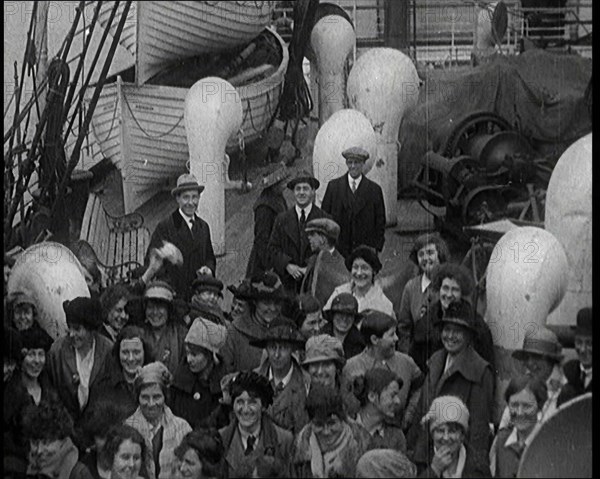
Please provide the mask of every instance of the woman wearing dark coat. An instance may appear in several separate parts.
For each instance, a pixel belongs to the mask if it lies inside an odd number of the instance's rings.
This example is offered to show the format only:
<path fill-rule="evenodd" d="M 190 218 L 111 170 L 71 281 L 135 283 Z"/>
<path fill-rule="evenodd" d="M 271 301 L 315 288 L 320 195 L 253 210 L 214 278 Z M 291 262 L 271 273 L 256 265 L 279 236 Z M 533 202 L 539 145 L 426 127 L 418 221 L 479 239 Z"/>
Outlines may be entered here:
<path fill-rule="evenodd" d="M 283 194 L 284 186 L 284 182 L 289 176 L 289 172 L 284 168 L 276 167 L 264 176 L 260 184 L 263 188 L 253 207 L 254 213 L 254 241 L 247 266 L 246 275 L 246 279 L 255 276 L 269 269 L 268 250 L 268 243 L 275 220 L 278 214 L 281 213 L 287 209 L 287 204 Z"/>
<path fill-rule="evenodd" d="M 220 381 L 224 374 L 223 363 L 219 351 L 225 340 L 227 331 L 225 327 L 214 323 L 201 317 L 197 317 L 192 324 L 184 341 L 185 357 L 180 364 L 175 374 L 171 389 L 170 408 L 175 415 L 184 418 L 194 429 L 200 425 L 206 425 L 211 415 L 219 405 L 221 394 Z"/>
<path fill-rule="evenodd" d="M 426 414 L 435 398 L 444 395 L 457 396 L 464 402 L 470 413 L 470 420 L 466 440 L 479 456 L 487 458 L 490 442 L 490 431 L 489 424 L 492 420 L 492 412 L 494 405 L 494 377 L 490 365 L 473 348 L 471 344 L 475 329 L 472 309 L 467 301 L 461 301 L 450 304 L 442 321 L 443 327 L 441 335 L 444 347 L 433 354 L 427 364 L 428 371 L 420 398 L 415 422 L 409 431 L 408 438 L 409 449 L 413 448 L 414 454 L 413 459 L 415 463 L 422 462 L 427 459 L 429 439 L 428 430 L 422 429 L 419 420 Z"/>
<path fill-rule="evenodd" d="M 149 345 L 144 338 L 144 332 L 140 327 L 128 325 L 121 330 L 114 345 L 96 386 L 90 391 L 90 409 L 94 409 L 100 403 L 108 401 L 120 405 L 125 411 L 127 417 L 135 411 L 138 405 L 138 399 L 135 394 L 134 381 L 138 371 L 145 365 L 155 361 Z"/>

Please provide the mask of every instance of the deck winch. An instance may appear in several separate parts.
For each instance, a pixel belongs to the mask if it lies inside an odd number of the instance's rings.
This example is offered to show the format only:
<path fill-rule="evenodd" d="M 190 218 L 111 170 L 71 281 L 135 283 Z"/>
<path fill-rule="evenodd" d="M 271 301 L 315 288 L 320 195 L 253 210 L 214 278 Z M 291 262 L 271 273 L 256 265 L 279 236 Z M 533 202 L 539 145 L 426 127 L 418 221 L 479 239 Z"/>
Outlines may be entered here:
<path fill-rule="evenodd" d="M 529 143 L 522 134 L 513 130 L 506 120 L 491 112 L 477 112 L 467 116 L 454 127 L 442 142 L 438 151 L 429 151 L 422 157 L 420 170 L 412 184 L 425 194 L 425 199 L 433 206 L 446 208 L 445 218 L 436 218 L 442 221 L 442 226 L 452 229 L 461 226 L 480 224 L 520 213 L 519 219 L 523 219 L 533 197 L 539 197 L 539 192 L 534 187 L 547 185 L 550 169 L 543 166 Z M 533 221 L 540 221 L 537 205 L 531 208 Z"/>

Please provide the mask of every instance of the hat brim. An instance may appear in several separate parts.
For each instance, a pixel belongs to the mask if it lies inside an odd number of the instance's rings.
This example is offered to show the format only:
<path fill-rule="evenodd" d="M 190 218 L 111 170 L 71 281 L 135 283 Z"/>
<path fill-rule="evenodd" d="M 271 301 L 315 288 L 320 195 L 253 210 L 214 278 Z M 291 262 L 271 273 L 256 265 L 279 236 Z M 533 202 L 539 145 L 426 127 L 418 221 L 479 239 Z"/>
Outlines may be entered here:
<path fill-rule="evenodd" d="M 304 339 L 278 338 L 272 337 L 263 338 L 254 340 L 250 340 L 249 343 L 252 346 L 260 348 L 265 348 L 269 342 L 284 342 L 292 344 L 295 348 L 300 348 L 304 347 L 305 343 Z"/>
<path fill-rule="evenodd" d="M 242 291 L 238 288 L 234 286 L 231 285 L 226 288 L 233 294 L 234 297 L 242 300 L 247 301 L 251 299 L 248 292 L 244 292 Z"/>
<path fill-rule="evenodd" d="M 307 183 L 315 190 L 319 189 L 320 183 L 316 178 L 312 177 L 296 177 L 289 181 L 287 185 L 287 189 L 293 190 L 297 184 L 302 183 Z"/>
<path fill-rule="evenodd" d="M 336 363 L 341 365 L 343 367 L 345 364 L 345 359 L 338 358 L 334 358 L 327 356 L 318 356 L 307 359 L 306 359 L 302 362 L 302 366 L 306 366 L 317 362 L 330 361 L 332 361 Z"/>
<path fill-rule="evenodd" d="M 171 195 L 175 197 L 175 196 L 184 191 L 192 190 L 196 190 L 200 193 L 204 192 L 205 186 L 203 185 L 181 185 L 183 186 L 176 187 L 171 190 Z"/>
<path fill-rule="evenodd" d="M 327 309 L 329 310 L 324 310 L 323 313 L 324 318 L 330 321 L 333 319 L 333 314 L 335 313 L 352 314 L 354 317 L 355 321 L 361 317 L 362 317 L 362 313 L 358 312 L 340 310 L 332 309 Z"/>
<path fill-rule="evenodd" d="M 520 361 L 524 361 L 528 355 L 535 355 L 548 358 L 553 359 L 560 362 L 563 358 L 563 354 L 556 354 L 552 353 L 544 352 L 527 348 L 525 349 L 521 349 L 513 351 L 512 357 Z"/>
<path fill-rule="evenodd" d="M 457 325 L 474 332 L 476 331 L 473 325 L 468 323 L 468 322 L 459 318 L 443 318 L 441 321 L 441 325 L 448 323 Z"/>

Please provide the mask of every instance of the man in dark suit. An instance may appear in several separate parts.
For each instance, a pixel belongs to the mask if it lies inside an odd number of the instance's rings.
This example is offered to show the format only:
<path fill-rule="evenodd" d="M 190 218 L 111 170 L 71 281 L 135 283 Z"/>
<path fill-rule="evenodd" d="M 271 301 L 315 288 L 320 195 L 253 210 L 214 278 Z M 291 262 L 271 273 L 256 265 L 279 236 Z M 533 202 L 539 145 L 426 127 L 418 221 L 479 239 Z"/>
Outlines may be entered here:
<path fill-rule="evenodd" d="M 578 356 L 578 360 L 571 360 L 564 364 L 563 370 L 568 382 L 562 389 L 557 400 L 557 407 L 574 398 L 588 392 L 592 392 L 592 344 L 593 340 L 592 329 L 592 307 L 583 308 L 578 312 L 575 333 L 575 349 Z"/>
<path fill-rule="evenodd" d="M 293 207 L 279 214 L 276 218 L 269 241 L 270 260 L 275 271 L 281 278 L 287 292 L 298 293 L 301 285 L 302 279 L 306 272 L 307 258 L 312 254 L 305 228 L 307 222 L 315 219 L 329 216 L 314 204 L 315 191 L 320 185 L 319 181 L 306 171 L 301 171 L 293 179 L 289 181 L 287 187 L 293 191 L 295 203 Z"/>
<path fill-rule="evenodd" d="M 323 211 L 330 214 L 340 227 L 340 235 L 337 247 L 341 254 L 346 257 L 358 246 L 362 244 L 375 248 L 378 252 L 382 251 L 384 243 L 385 221 L 385 210 L 383 194 L 380 186 L 363 175 L 364 165 L 369 156 L 367 151 L 359 147 L 353 147 L 345 150 L 342 154 L 346 160 L 348 173 L 329 182 L 323 199 L 322 206 Z"/>
<path fill-rule="evenodd" d="M 216 260 L 212 246 L 209 225 L 196 214 L 200 196 L 204 188 L 192 174 L 183 174 L 178 178 L 176 187 L 171 192 L 180 207 L 158 224 L 151 238 L 146 257 L 146 264 L 149 264 L 152 249 L 161 247 L 164 240 L 173 244 L 182 252 L 183 260 L 182 265 L 175 265 L 165 261 L 155 278 L 167 281 L 176 292 L 178 297 L 185 301 L 189 301 L 193 293 L 191 285 L 196 277 L 196 271 L 200 270 L 205 274 L 216 275 Z"/>

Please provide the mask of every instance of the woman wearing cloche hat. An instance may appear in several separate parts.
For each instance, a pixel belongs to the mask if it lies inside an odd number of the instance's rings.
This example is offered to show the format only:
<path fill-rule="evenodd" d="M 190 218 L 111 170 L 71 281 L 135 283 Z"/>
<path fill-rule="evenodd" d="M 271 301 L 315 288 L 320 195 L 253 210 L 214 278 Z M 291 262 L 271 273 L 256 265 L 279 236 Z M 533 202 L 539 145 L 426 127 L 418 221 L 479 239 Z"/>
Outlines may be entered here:
<path fill-rule="evenodd" d="M 227 332 L 226 328 L 202 317 L 198 317 L 193 322 L 185 338 L 185 356 L 176 371 L 171 390 L 171 407 L 174 414 L 185 419 L 195 428 L 208 418 L 219 405 L 221 394 L 220 381 L 224 374 L 223 362 L 220 351 L 224 343 Z"/>

